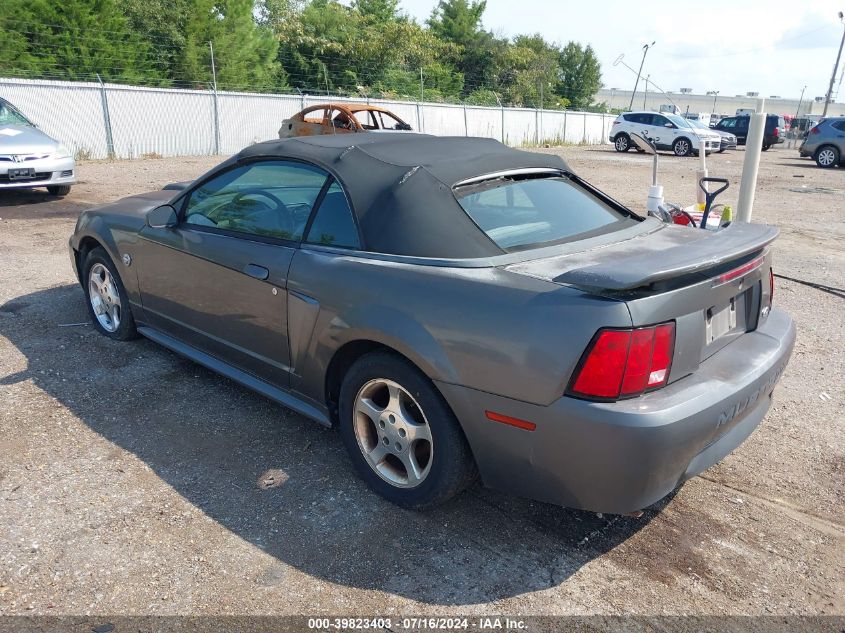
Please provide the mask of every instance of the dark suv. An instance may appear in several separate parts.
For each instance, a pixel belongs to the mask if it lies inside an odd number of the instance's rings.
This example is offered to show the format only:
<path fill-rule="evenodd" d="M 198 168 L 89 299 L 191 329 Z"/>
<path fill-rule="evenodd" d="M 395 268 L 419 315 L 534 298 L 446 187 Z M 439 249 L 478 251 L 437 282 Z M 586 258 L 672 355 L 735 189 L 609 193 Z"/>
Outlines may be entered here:
<path fill-rule="evenodd" d="M 785 130 L 785 120 L 780 115 L 768 114 L 766 120 L 762 148 L 764 151 L 769 149 L 773 145 L 784 142 Z M 750 115 L 723 118 L 712 128 L 736 135 L 738 145 L 745 145 L 749 127 Z"/>

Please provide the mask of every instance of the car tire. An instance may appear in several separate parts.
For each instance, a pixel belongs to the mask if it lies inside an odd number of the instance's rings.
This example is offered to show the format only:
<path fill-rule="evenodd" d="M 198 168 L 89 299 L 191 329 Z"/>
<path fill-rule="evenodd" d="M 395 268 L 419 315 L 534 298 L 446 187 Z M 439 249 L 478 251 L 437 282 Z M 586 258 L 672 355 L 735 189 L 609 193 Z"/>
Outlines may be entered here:
<path fill-rule="evenodd" d="M 839 164 L 841 157 L 839 150 L 835 146 L 829 145 L 824 145 L 817 150 L 814 156 L 814 159 L 818 166 L 824 168 L 831 168 Z"/>
<path fill-rule="evenodd" d="M 719 148 L 718 153 L 724 153 L 726 150 L 726 148 L 720 147 L 720 150 Z"/>
<path fill-rule="evenodd" d="M 87 253 L 81 269 L 81 279 L 89 315 L 96 329 L 102 334 L 114 340 L 124 341 L 133 339 L 138 336 L 127 293 L 114 264 L 103 248 L 97 246 Z"/>
<path fill-rule="evenodd" d="M 682 137 L 675 140 L 672 146 L 672 150 L 676 156 L 683 157 L 691 155 L 693 152 L 692 144 L 686 137 Z"/>
<path fill-rule="evenodd" d="M 616 136 L 614 143 L 614 147 L 616 151 L 622 153 L 627 152 L 631 148 L 631 144 L 630 137 L 625 133 L 621 133 Z"/>
<path fill-rule="evenodd" d="M 420 510 L 442 504 L 461 492 L 477 478 L 477 470 L 468 443 L 458 422 L 447 403 L 428 378 L 402 356 L 388 352 L 372 352 L 361 357 L 351 366 L 344 377 L 339 394 L 339 431 L 356 471 L 373 490 L 389 501 L 401 507 Z"/>
<path fill-rule="evenodd" d="M 47 186 L 47 190 L 50 195 L 60 197 L 66 196 L 70 193 L 71 189 L 71 185 L 54 185 L 52 186 Z"/>
<path fill-rule="evenodd" d="M 770 144 L 763 144 L 761 148 L 762 151 L 767 151 L 773 146 Z"/>

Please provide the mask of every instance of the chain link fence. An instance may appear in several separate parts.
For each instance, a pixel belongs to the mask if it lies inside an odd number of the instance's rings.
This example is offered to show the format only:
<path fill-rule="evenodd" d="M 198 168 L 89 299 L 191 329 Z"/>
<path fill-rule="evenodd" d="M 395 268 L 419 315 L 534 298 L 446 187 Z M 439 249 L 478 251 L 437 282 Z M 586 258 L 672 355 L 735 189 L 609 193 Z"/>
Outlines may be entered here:
<path fill-rule="evenodd" d="M 168 89 L 93 82 L 79 82 L 10 78 L 0 78 L 0 96 L 9 101 L 48 134 L 66 144 L 78 158 L 138 158 L 146 155 L 169 156 L 232 154 L 252 143 L 277 137 L 281 122 L 307 106 L 322 103 L 359 102 L 363 99 L 319 95 L 295 94 L 272 94 L 203 90 Z M 390 109 L 420 132 L 437 135 L 491 137 L 513 146 L 569 143 L 594 145 L 605 143 L 614 115 L 566 111 L 370 99 L 366 101 Z"/>

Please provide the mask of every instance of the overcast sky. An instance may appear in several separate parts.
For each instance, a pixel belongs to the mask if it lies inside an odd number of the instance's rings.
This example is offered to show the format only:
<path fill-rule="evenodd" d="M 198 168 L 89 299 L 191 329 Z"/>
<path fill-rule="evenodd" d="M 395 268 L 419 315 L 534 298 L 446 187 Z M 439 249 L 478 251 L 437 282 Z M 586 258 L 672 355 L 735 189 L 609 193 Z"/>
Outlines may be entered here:
<path fill-rule="evenodd" d="M 613 63 L 620 54 L 624 54 L 623 61 L 636 70 L 640 62 L 643 44 L 657 41 L 649 52 L 643 71 L 663 90 L 676 92 L 687 86 L 697 93 L 718 90 L 728 96 L 757 90 L 762 96 L 798 97 L 806 84 L 809 98 L 825 94 L 843 30 L 836 13 L 845 10 L 845 0 L 710 0 L 706 1 L 596 0 L 489 0 L 483 20 L 485 29 L 507 36 L 539 32 L 548 40 L 564 43 L 573 40 L 593 45 L 602 64 L 603 84 L 610 88 L 631 89 L 637 76 L 620 64 L 614 67 Z M 421 21 L 428 18 L 437 0 L 400 0 L 404 11 Z M 845 101 L 844 85 L 839 91 L 837 102 Z M 842 72 L 841 63 L 834 86 L 834 95 Z"/>

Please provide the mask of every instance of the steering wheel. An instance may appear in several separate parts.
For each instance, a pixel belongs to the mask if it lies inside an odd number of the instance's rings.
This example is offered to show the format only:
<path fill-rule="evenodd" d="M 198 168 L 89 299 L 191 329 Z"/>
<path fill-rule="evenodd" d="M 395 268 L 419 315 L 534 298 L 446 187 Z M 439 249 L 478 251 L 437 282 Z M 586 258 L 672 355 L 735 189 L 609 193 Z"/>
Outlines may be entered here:
<path fill-rule="evenodd" d="M 263 197 L 271 201 L 275 207 L 283 231 L 293 234 L 294 230 L 294 223 L 292 215 L 287 207 L 279 198 L 264 190 L 255 188 L 245 190 L 240 192 L 233 197 L 230 204 L 237 205 L 241 200 L 247 196 L 252 196 Z"/>

